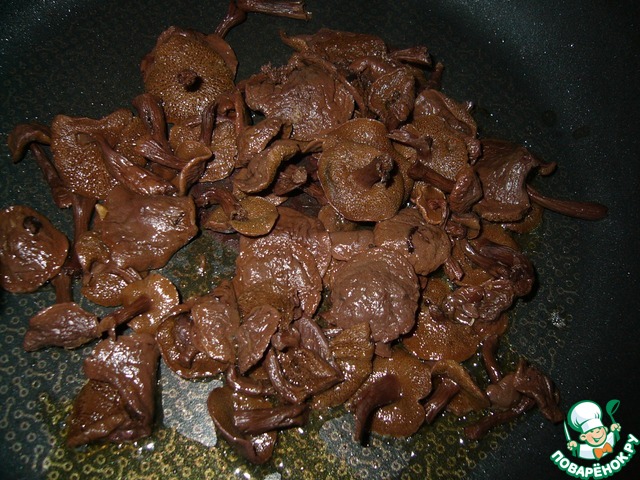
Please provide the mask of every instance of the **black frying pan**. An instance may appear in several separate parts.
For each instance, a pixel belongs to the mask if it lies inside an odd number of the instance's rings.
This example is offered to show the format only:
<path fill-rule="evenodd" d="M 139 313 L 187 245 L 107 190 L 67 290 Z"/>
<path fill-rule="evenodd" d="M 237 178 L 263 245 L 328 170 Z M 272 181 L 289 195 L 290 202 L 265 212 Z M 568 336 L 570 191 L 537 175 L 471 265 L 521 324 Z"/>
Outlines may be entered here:
<path fill-rule="evenodd" d="M 283 63 L 291 51 L 278 40 L 278 30 L 311 33 L 322 27 L 372 33 L 399 47 L 426 44 L 434 56 L 445 64 L 444 90 L 456 99 L 474 101 L 481 135 L 501 137 L 524 144 L 543 159 L 559 162 L 558 172 L 537 185 L 548 195 L 604 202 L 609 208 L 609 217 L 599 222 L 580 221 L 548 213 L 543 224 L 526 245 L 538 271 L 539 283 L 535 297 L 516 306 L 508 339 L 511 349 L 524 355 L 553 377 L 562 393 L 564 409 L 585 398 L 604 406 L 611 398 L 620 400 L 615 416 L 625 434 L 640 436 L 638 379 L 639 299 L 638 193 L 640 185 L 638 24 L 640 18 L 636 1 L 600 2 L 412 1 L 408 2 L 309 0 L 307 6 L 315 15 L 310 23 L 253 15 L 227 37 L 240 61 L 239 79 L 247 77 L 265 62 Z M 37 208 L 69 234 L 69 213 L 56 210 L 32 160 L 11 165 L 5 139 L 14 124 L 32 120 L 48 123 L 58 112 L 98 118 L 128 103 L 141 89 L 138 62 L 153 46 L 157 35 L 171 24 L 211 32 L 226 10 L 226 1 L 146 2 L 65 0 L 55 2 L 5 1 L 0 8 L 1 165 L 1 207 L 17 202 Z M 58 440 L 66 407 L 82 384 L 80 364 L 87 350 L 74 352 L 44 351 L 26 355 L 20 347 L 27 319 L 52 301 L 52 289 L 44 288 L 35 294 L 18 296 L 0 292 L 0 475 L 4 478 L 44 478 L 67 467 L 88 479 L 93 475 L 135 478 L 135 472 L 160 470 L 161 477 L 192 475 L 235 476 L 219 453 L 206 453 L 173 431 L 160 431 L 148 442 L 119 452 L 94 450 L 66 453 Z M 338 418 L 316 429 L 334 456 L 312 456 L 295 437 L 282 443 L 284 452 L 270 466 L 252 471 L 257 478 L 280 472 L 287 478 L 328 478 L 326 462 L 345 462 L 344 477 L 397 478 L 567 478 L 549 459 L 567 443 L 562 425 L 551 425 L 535 411 L 479 444 L 459 444 L 452 433 L 428 436 L 431 446 L 383 441 L 349 459 L 339 443 L 350 436 Z M 186 397 L 164 373 L 163 422 L 210 439 L 208 419 L 193 399 L 210 386 L 195 385 L 201 390 Z M 633 459 L 617 476 L 623 479 L 640 469 L 640 458 Z M 451 443 L 443 452 L 435 446 L 435 439 Z M 188 257 L 175 269 L 188 269 Z"/>

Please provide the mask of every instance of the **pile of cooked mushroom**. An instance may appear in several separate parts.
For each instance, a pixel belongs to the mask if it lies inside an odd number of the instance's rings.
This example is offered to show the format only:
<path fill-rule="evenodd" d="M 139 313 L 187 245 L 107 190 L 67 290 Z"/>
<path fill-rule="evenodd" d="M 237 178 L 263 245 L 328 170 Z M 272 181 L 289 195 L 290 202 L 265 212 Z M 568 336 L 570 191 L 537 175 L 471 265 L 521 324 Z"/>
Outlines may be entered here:
<path fill-rule="evenodd" d="M 125 107 L 99 119 L 57 115 L 50 125 L 18 124 L 8 139 L 15 162 L 27 155 L 39 164 L 57 206 L 73 211 L 74 237 L 69 240 L 41 214 L 26 206 L 9 206 L 0 212 L 0 283 L 8 292 L 32 292 L 49 282 L 55 286 L 57 302 L 31 317 L 23 346 L 28 351 L 52 347 L 73 349 L 96 341 L 93 353 L 83 362 L 87 383 L 79 392 L 68 423 L 68 446 L 100 441 L 132 441 L 151 434 L 154 425 L 157 372 L 160 360 L 184 380 L 224 378 L 224 386 L 211 390 L 207 407 L 219 434 L 249 460 L 260 464 L 270 459 L 280 430 L 305 424 L 312 411 L 343 406 L 353 413 L 355 441 L 366 442 L 369 434 L 408 437 L 446 411 L 458 416 L 479 411 L 483 418 L 465 428 L 468 438 L 479 439 L 491 428 L 535 407 L 553 423 L 562 419 L 557 390 L 549 378 L 522 357 L 514 371 L 502 373 L 497 352 L 514 301 L 529 294 L 536 279 L 533 266 L 511 234 L 533 230 L 547 208 L 583 219 L 602 219 L 607 210 L 597 203 L 550 199 L 528 185 L 533 173 L 548 175 L 555 169 L 518 144 L 478 136 L 471 103 L 460 103 L 440 91 L 442 64 L 433 64 L 426 47 L 393 48 L 374 35 L 321 29 L 316 34 L 280 37 L 294 51 L 285 66 L 267 65 L 247 79 L 236 81 L 237 58 L 223 36 L 253 11 L 303 18 L 308 15 L 299 1 L 263 2 L 237 0 L 213 34 L 170 27 L 140 64 L 145 91 Z M 235 274 L 200 297 L 184 298 L 161 270 L 176 252 L 201 233 L 239 238 Z M 87 301 L 113 309 L 100 319 L 72 298 L 74 281 Z M 478 352 L 485 363 L 486 379 L 477 378 L 463 363 Z"/>

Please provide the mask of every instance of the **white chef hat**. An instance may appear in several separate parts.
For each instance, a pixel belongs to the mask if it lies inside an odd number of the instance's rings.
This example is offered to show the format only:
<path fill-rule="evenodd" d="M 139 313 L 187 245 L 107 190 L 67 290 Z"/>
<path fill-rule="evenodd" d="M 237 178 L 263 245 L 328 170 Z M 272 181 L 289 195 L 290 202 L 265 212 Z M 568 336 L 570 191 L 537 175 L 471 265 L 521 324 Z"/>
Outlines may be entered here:
<path fill-rule="evenodd" d="M 604 426 L 601 419 L 602 417 L 602 411 L 600 407 L 597 403 L 586 400 L 577 403 L 571 408 L 568 414 L 569 422 L 570 426 L 575 430 L 584 434 L 593 429 Z"/>

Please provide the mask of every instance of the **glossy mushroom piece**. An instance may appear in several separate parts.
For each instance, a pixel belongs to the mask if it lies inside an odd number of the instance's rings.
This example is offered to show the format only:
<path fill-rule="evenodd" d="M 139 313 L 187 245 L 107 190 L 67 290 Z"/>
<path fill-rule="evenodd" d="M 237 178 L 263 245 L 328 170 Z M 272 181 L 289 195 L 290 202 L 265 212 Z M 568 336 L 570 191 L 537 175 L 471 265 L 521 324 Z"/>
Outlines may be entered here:
<path fill-rule="evenodd" d="M 0 285 L 3 289 L 15 293 L 33 292 L 45 283 L 55 277 L 60 271 L 67 257 L 69 242 L 66 236 L 57 229 L 53 225 L 47 218 L 30 207 L 16 205 L 7 207 L 0 211 L 0 279 Z"/>
<path fill-rule="evenodd" d="M 411 186 L 405 176 L 407 160 L 395 150 L 387 136 L 386 127 L 379 121 L 368 119 L 355 119 L 347 122 L 326 136 L 323 142 L 323 150 L 318 163 L 318 178 L 329 203 L 346 219 L 354 221 L 379 221 L 392 217 L 399 209 Z"/>

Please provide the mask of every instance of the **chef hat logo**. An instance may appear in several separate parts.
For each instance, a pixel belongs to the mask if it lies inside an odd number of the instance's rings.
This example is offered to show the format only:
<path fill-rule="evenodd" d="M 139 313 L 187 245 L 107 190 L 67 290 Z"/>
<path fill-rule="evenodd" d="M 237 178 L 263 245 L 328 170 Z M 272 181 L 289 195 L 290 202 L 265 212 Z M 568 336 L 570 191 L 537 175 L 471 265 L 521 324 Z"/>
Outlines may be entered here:
<path fill-rule="evenodd" d="M 602 422 L 602 410 L 598 404 L 591 401 L 586 400 L 577 403 L 571 408 L 568 414 L 568 424 L 576 431 L 584 434 L 595 428 L 602 427 L 604 426 Z"/>

